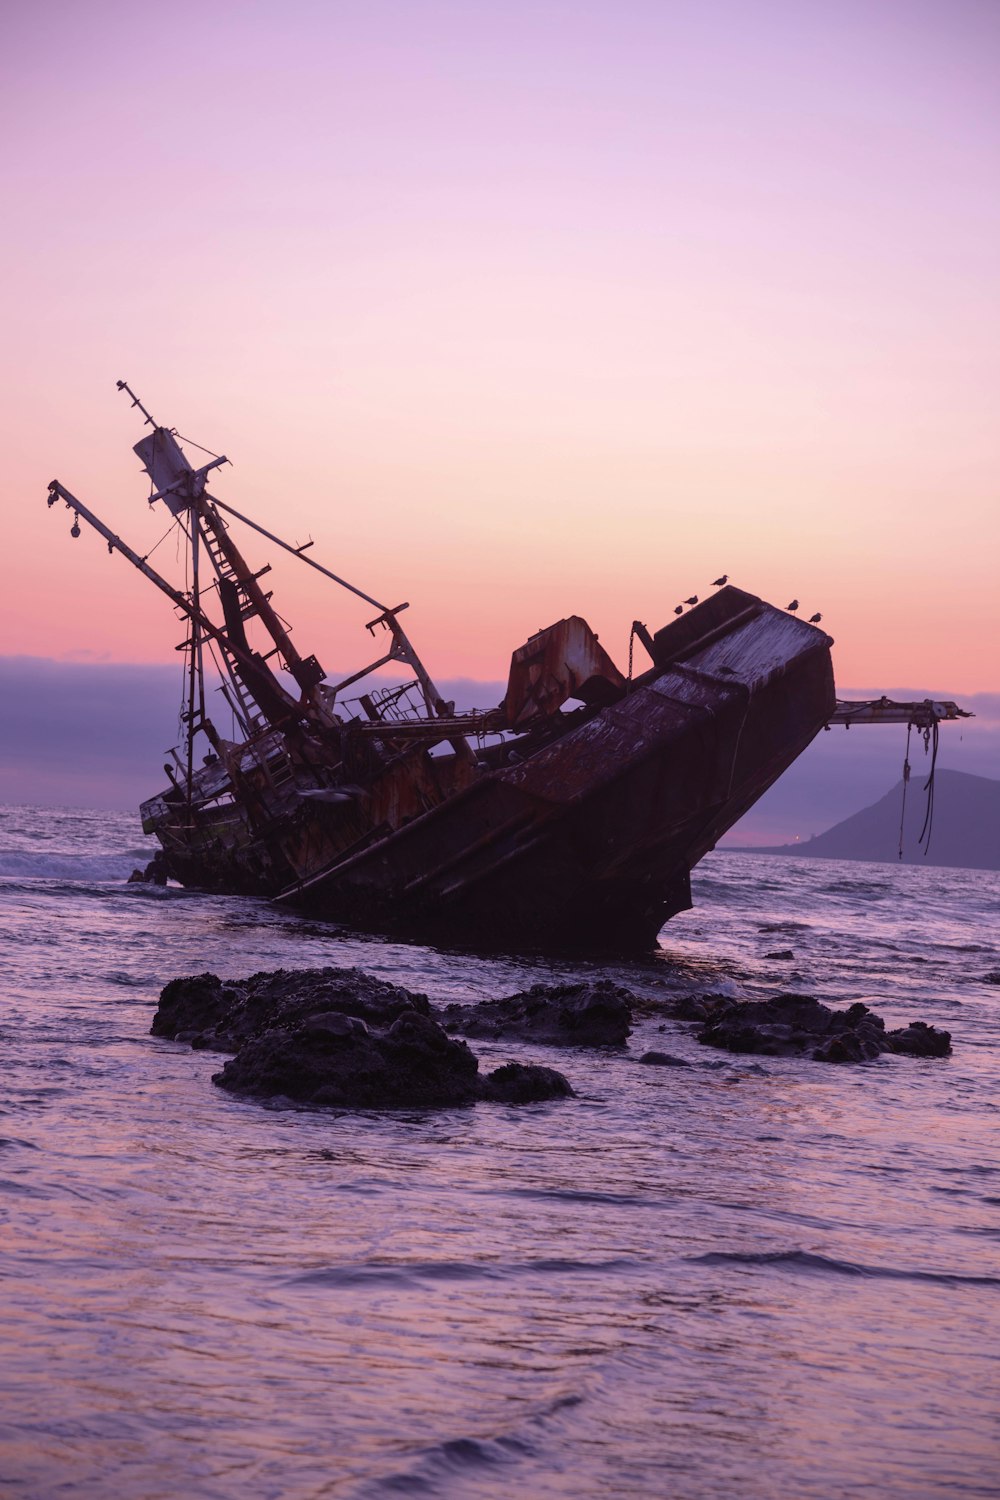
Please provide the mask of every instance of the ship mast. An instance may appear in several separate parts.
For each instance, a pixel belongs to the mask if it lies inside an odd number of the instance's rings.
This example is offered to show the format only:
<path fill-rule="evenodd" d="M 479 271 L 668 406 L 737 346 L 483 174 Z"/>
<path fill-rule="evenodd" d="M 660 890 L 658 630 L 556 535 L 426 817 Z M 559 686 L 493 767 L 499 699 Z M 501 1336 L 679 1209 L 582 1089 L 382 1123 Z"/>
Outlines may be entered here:
<path fill-rule="evenodd" d="M 204 732 L 216 749 L 220 741 L 205 712 L 203 642 L 215 644 L 228 678 L 221 688 L 247 739 L 260 732 L 262 722 L 296 736 L 310 724 L 321 731 L 335 729 L 339 722 L 333 707 L 338 691 L 390 662 L 406 663 L 416 675 L 429 722 L 452 716 L 452 706 L 444 702 L 397 618 L 406 603 L 390 608 L 304 554 L 312 541 L 296 548 L 211 495 L 205 486 L 209 474 L 229 461 L 224 455 L 210 455 L 210 461 L 198 468 L 191 467 L 174 430 L 160 426 L 127 382 L 118 380 L 116 388 L 128 395 L 151 431 L 133 447 L 152 483 L 149 503 L 164 502 L 189 541 L 191 563 L 190 586 L 184 593 L 174 588 L 56 480 L 49 485 L 49 505 L 60 499 L 75 512 L 74 536 L 81 516 L 106 539 L 110 551 L 119 551 L 169 597 L 192 628 L 179 648 L 188 652 L 185 698 L 187 800 L 192 802 L 195 774 L 193 740 L 198 731 Z M 380 625 L 390 633 L 389 649 L 381 658 L 336 684 L 321 687 L 327 675 L 315 656 L 301 656 L 260 582 L 271 566 L 254 571 L 233 539 L 223 512 L 253 529 L 380 612 L 366 627 L 373 634 Z M 210 559 L 225 625 L 217 625 L 204 610 L 201 565 L 203 552 Z M 245 621 L 256 617 L 274 644 L 263 656 L 248 641 Z M 297 699 L 284 686 L 267 663 L 275 656 L 301 690 Z M 467 739 L 450 728 L 449 742 L 463 759 L 474 758 Z"/>

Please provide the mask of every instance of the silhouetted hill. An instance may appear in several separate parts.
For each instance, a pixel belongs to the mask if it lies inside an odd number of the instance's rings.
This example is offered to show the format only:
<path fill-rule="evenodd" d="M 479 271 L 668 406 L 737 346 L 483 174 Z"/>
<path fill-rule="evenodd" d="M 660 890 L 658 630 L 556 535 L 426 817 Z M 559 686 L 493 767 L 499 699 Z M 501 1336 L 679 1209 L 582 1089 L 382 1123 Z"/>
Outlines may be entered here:
<path fill-rule="evenodd" d="M 929 851 L 925 856 L 918 842 L 926 813 L 925 777 L 915 772 L 911 778 L 907 794 L 903 843 L 903 862 L 991 870 L 1000 869 L 1000 781 L 951 770 L 936 771 L 934 813 Z M 900 782 L 884 797 L 806 842 L 748 850 L 742 852 L 865 861 L 897 862 L 904 783 Z"/>

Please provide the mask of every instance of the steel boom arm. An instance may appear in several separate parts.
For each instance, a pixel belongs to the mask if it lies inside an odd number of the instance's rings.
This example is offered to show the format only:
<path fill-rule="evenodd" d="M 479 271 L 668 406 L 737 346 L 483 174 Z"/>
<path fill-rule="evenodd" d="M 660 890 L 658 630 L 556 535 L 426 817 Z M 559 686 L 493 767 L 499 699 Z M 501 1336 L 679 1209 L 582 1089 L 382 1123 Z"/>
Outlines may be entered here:
<path fill-rule="evenodd" d="M 106 540 L 109 552 L 118 551 L 170 598 L 172 602 L 203 634 L 212 638 L 235 659 L 252 670 L 258 669 L 252 655 L 240 647 L 182 592 L 174 588 L 56 479 L 48 485 L 48 504 L 50 508 L 59 498 L 80 517 L 81 516 Z M 297 717 L 301 717 L 301 709 L 294 699 L 276 684 L 286 700 L 289 712 Z"/>
<path fill-rule="evenodd" d="M 852 724 L 881 724 L 904 723 L 920 729 L 928 729 L 940 722 L 975 717 L 972 713 L 958 707 L 954 702 L 928 699 L 920 701 L 899 702 L 884 697 L 875 700 L 849 701 L 838 700 L 835 711 L 827 724 L 842 724 L 849 728 Z"/>

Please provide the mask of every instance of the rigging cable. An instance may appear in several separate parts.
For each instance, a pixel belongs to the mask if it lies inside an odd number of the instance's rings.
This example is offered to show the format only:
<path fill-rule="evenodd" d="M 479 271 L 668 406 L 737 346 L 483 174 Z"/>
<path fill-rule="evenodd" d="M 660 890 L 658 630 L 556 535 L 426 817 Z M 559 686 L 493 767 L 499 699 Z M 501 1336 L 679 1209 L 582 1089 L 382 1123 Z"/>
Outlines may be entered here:
<path fill-rule="evenodd" d="M 181 435 L 174 429 L 173 431 L 179 442 L 185 443 L 196 448 L 214 458 L 218 459 L 222 456 L 215 453 L 211 450 L 196 442 Z"/>
<path fill-rule="evenodd" d="M 907 789 L 910 777 L 911 768 L 909 758 L 910 740 L 913 726 L 911 722 L 907 727 L 907 737 L 903 768 L 903 791 L 899 832 L 898 859 L 902 862 L 904 850 L 904 825 Z"/>
<path fill-rule="evenodd" d="M 162 543 L 180 523 L 180 518 L 176 517 L 167 530 L 146 554 L 140 560 L 145 563 L 149 559 Z"/>
<path fill-rule="evenodd" d="M 931 748 L 931 766 L 924 790 L 927 794 L 927 802 L 924 823 L 918 840 L 918 844 L 924 844 L 925 835 L 924 855 L 925 859 L 929 851 L 933 822 L 934 807 L 935 773 L 939 741 L 939 729 L 937 720 L 934 720 L 933 726 L 924 730 L 925 753 Z"/>

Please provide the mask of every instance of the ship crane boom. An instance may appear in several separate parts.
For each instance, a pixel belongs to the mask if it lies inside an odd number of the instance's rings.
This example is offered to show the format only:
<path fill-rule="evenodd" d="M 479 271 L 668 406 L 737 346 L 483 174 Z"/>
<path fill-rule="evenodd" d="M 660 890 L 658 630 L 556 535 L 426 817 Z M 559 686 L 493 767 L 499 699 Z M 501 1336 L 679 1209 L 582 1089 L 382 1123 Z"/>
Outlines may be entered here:
<path fill-rule="evenodd" d="M 974 717 L 972 713 L 959 707 L 954 701 L 929 699 L 905 702 L 894 701 L 885 696 L 872 700 L 837 700 L 836 708 L 826 727 L 841 724 L 848 728 L 854 724 L 906 724 L 918 729 L 929 729 L 938 723 Z"/>

